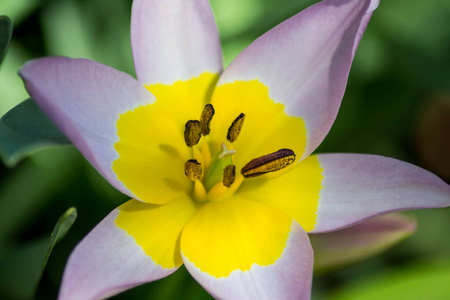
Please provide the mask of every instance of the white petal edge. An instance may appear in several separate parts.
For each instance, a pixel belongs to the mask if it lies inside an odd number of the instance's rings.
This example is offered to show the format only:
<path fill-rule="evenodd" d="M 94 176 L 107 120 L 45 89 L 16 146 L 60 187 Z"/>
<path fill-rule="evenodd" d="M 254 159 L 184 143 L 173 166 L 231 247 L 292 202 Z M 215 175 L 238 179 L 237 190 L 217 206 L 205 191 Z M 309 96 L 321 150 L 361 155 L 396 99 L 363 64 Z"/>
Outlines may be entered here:
<path fill-rule="evenodd" d="M 288 115 L 300 117 L 305 120 L 307 132 L 307 146 L 300 160 L 306 158 L 322 141 L 331 127 L 337 115 L 345 90 L 351 64 L 356 50 L 374 9 L 378 6 L 380 0 L 325 0 L 306 9 L 267 32 L 248 47 L 236 58 L 224 72 L 219 81 L 219 85 L 237 81 L 244 81 L 257 79 L 269 88 L 269 96 L 277 103 L 284 103 L 285 111 Z"/>
<path fill-rule="evenodd" d="M 263 300 L 264 299 L 276 300 L 290 299 L 309 300 L 311 291 L 313 260 L 313 253 L 309 239 L 306 233 L 297 222 L 293 221 L 287 243 L 282 255 L 274 264 L 267 266 L 261 266 L 254 264 L 249 271 L 234 270 L 228 277 L 217 278 L 202 271 L 182 253 L 183 262 L 189 272 L 211 295 L 217 299 L 238 299 L 242 300 L 253 299 Z"/>
<path fill-rule="evenodd" d="M 321 189 L 317 214 L 317 220 L 315 228 L 311 233 L 318 233 L 336 230 L 350 226 L 375 216 L 395 211 L 426 208 L 438 208 L 450 206 L 450 186 L 437 176 L 426 170 L 411 164 L 391 158 L 374 155 L 356 154 L 319 154 L 318 158 L 323 171 L 322 189 Z"/>
<path fill-rule="evenodd" d="M 131 110 L 139 106 L 153 103 L 155 99 L 140 83 L 127 74 L 116 70 L 108 66 L 85 59 L 74 59 L 63 57 L 49 57 L 30 61 L 18 72 L 24 81 L 27 91 L 43 111 L 81 152 L 84 156 L 112 185 L 123 193 L 133 198 L 138 198 L 121 183 L 112 169 L 112 162 L 118 158 L 114 145 L 118 140 L 116 123 L 121 113 Z"/>
<path fill-rule="evenodd" d="M 178 268 L 165 269 L 155 263 L 136 242 L 134 238 L 115 225 L 115 221 L 119 213 L 119 209 L 115 209 L 86 236 L 76 247 L 70 256 L 64 273 L 58 300 L 74 300 L 79 299 L 90 300 L 107 298 L 138 285 L 157 280 L 172 274 Z"/>
<path fill-rule="evenodd" d="M 131 30 L 131 40 L 135 67 L 138 80 L 146 85 L 158 83 L 170 84 L 178 80 L 187 80 L 195 77 L 205 72 L 218 73 L 222 72 L 222 53 L 218 31 L 214 19 L 208 0 L 166 0 L 162 1 L 154 0 L 135 0 L 132 7 Z"/>

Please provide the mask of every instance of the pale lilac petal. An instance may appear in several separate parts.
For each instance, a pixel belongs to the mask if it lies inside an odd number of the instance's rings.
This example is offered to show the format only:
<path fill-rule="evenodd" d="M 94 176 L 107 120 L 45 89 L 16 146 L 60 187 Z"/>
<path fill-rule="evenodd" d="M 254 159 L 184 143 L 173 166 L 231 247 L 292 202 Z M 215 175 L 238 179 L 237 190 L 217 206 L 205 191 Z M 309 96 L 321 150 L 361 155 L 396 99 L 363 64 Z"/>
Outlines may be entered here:
<path fill-rule="evenodd" d="M 311 234 L 310 238 L 314 251 L 314 267 L 315 271 L 328 271 L 354 263 L 378 254 L 399 242 L 409 236 L 416 230 L 417 224 L 415 220 L 399 213 L 394 213 L 377 217 L 366 221 L 351 227 L 336 231 L 320 234 Z"/>
<path fill-rule="evenodd" d="M 208 0 L 166 0 L 162 1 L 152 0 L 134 0 L 132 9 L 131 32 L 131 40 L 135 67 L 138 80 L 146 85 L 158 83 L 170 84 L 178 80 L 188 80 L 205 72 L 220 73 L 222 69 L 222 54 L 218 32 Z"/>
<path fill-rule="evenodd" d="M 218 278 L 200 270 L 195 264 L 182 254 L 183 260 L 186 267 L 190 273 L 211 295 L 217 299 L 238 299 L 242 300 L 251 299 L 278 299 L 276 300 L 290 299 L 309 300 L 311 292 L 313 260 L 313 253 L 308 236 L 298 223 L 293 221 L 290 234 L 282 256 L 273 264 L 268 266 L 261 266 L 254 264 L 251 269 L 247 271 L 235 270 L 229 276 Z"/>
<path fill-rule="evenodd" d="M 103 299 L 138 285 L 163 278 L 174 272 L 177 268 L 166 269 L 155 263 L 136 242 L 134 238 L 114 223 L 119 213 L 119 209 L 113 211 L 84 238 L 69 257 L 64 274 L 58 299 L 63 300 L 73 300 L 82 299 L 86 300 Z"/>
<path fill-rule="evenodd" d="M 154 98 L 143 86 L 130 76 L 105 65 L 84 59 L 73 59 L 61 57 L 49 57 L 28 62 L 19 72 L 30 95 L 44 112 L 70 140 L 99 172 L 114 186 L 122 192 L 131 197 L 136 198 L 117 178 L 111 167 L 113 161 L 117 159 L 118 155 L 113 146 L 118 140 L 116 123 L 121 113 L 131 110 L 138 106 L 155 102 Z"/>
<path fill-rule="evenodd" d="M 219 85 L 239 80 L 259 80 L 269 88 L 269 95 L 274 101 L 285 104 L 285 112 L 289 115 L 303 118 L 306 124 L 307 134 L 307 146 L 302 158 L 309 155 L 320 143 L 328 132 L 337 114 L 345 90 L 349 72 L 355 51 L 370 18 L 372 11 L 377 7 L 379 0 L 325 0 L 308 8 L 269 31 L 258 39 L 240 54 L 224 72 L 220 80 Z"/>
<path fill-rule="evenodd" d="M 322 154 L 318 155 L 323 177 L 317 214 L 317 220 L 313 232 L 323 232 L 335 230 L 352 225 L 374 216 L 394 211 L 413 209 L 446 207 L 450 206 L 450 186 L 434 174 L 411 164 L 394 159 L 375 155 L 351 154 Z"/>

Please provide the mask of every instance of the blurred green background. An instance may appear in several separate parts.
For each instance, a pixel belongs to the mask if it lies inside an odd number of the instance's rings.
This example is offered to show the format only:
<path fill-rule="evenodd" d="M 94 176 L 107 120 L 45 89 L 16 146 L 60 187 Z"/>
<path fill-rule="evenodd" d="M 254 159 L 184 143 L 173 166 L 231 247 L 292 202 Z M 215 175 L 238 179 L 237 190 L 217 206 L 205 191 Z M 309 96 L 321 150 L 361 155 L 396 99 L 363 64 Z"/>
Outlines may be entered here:
<path fill-rule="evenodd" d="M 431 170 L 449 182 L 450 176 L 450 1 L 446 0 L 381 0 L 357 52 L 342 106 L 334 126 L 317 152 L 350 152 L 379 154 L 407 161 Z M 78 208 L 78 218 L 68 233 L 53 250 L 35 295 L 35 299 L 52 299 L 56 297 L 65 263 L 70 252 L 79 240 L 114 208 L 128 199 L 111 187 L 81 156 L 73 146 L 40 151 L 11 169 L 0 163 L 0 299 L 29 299 L 33 297 L 35 280 L 42 263 L 41 254 L 59 217 L 71 206 Z M 129 36 L 131 0 L 0 0 L 0 15 L 8 15 L 14 23 L 13 38 L 8 52 L 0 68 L 0 116 L 28 97 L 17 72 L 26 60 L 47 55 L 59 55 L 90 58 L 134 75 Z M 417 219 L 419 227 L 415 235 L 383 254 L 343 269 L 315 277 L 313 285 L 313 299 L 443 299 L 450 299 L 450 213 L 448 209 L 410 212 Z M 272 27 L 317 1 L 304 0 L 211 0 L 223 43 L 226 65 L 253 40 Z M 212 299 L 182 268 L 173 275 L 165 279 L 139 287 L 119 295 L 112 299 Z"/>

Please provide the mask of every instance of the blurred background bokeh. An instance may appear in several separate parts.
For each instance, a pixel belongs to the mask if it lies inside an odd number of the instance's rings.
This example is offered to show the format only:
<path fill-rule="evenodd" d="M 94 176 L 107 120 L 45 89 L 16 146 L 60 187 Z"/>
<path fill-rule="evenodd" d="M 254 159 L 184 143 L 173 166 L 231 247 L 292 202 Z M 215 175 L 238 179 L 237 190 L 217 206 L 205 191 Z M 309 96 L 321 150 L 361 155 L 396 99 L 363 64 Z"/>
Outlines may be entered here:
<path fill-rule="evenodd" d="M 346 92 L 338 117 L 330 133 L 316 152 L 349 152 L 379 154 L 407 161 L 430 170 L 450 183 L 450 0 L 383 0 L 375 12 L 355 57 Z M 91 167 L 72 146 L 39 151 L 11 168 L 0 162 L 0 299 L 52 299 L 56 297 L 67 257 L 80 239 L 114 208 L 128 199 L 113 188 Z M 29 59 L 50 55 L 89 58 L 134 75 L 129 35 L 131 0 L 0 0 L 0 15 L 8 15 L 14 23 L 13 38 L 8 52 L 0 68 L 0 116 L 28 97 L 16 72 Z M 415 211 L 407 213 L 417 219 L 418 228 L 415 234 L 383 254 L 335 271 L 316 274 L 313 285 L 313 299 L 359 300 L 364 299 L 450 299 L 450 213 L 448 209 Z M 307 0 L 211 0 L 222 39 L 225 64 L 229 64 L 235 56 L 256 38 L 272 27 L 317 1 Z M 112 299 L 212 299 L 183 268 L 165 279 L 136 288 L 117 296 Z M 36 292 L 33 284 L 42 264 L 41 254 L 59 217 L 71 206 L 78 209 L 78 218 L 68 233 L 53 250 Z"/>

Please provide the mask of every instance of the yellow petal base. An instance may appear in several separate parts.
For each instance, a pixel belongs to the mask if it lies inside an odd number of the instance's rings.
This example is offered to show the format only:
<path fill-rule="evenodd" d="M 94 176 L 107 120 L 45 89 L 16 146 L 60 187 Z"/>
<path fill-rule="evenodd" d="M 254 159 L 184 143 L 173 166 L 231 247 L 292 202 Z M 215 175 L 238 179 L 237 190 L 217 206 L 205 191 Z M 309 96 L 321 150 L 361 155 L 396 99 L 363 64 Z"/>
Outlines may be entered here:
<path fill-rule="evenodd" d="M 249 199 L 266 203 L 280 210 L 294 219 L 308 232 L 314 229 L 316 222 L 320 191 L 322 189 L 323 171 L 317 156 L 312 155 L 301 162 L 295 167 L 275 178 L 249 180 L 243 183 L 239 190 L 239 194 Z"/>
<path fill-rule="evenodd" d="M 182 261 L 180 253 L 180 243 L 179 239 L 182 230 L 195 213 L 196 209 L 194 202 L 189 197 L 183 197 L 174 200 L 165 205 L 155 205 L 141 202 L 134 200 L 129 201 L 119 207 L 120 212 L 115 222 L 118 227 L 124 230 L 135 239 L 137 244 L 152 258 L 155 263 L 165 268 L 172 268 L 182 266 Z"/>
<path fill-rule="evenodd" d="M 219 202 L 209 203 L 204 204 L 182 232 L 181 241 L 181 249 L 184 255 L 202 271 L 216 277 L 225 277 L 235 270 L 248 271 L 254 264 L 265 266 L 273 264 L 281 255 L 285 247 L 291 229 L 292 219 L 279 211 L 267 205 L 236 196 Z"/>

